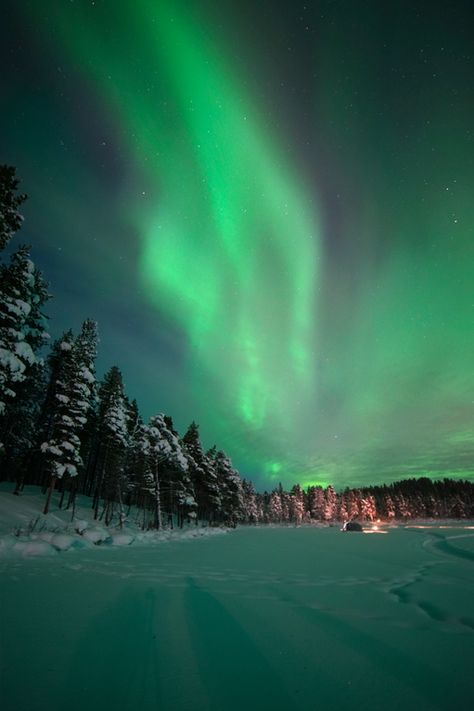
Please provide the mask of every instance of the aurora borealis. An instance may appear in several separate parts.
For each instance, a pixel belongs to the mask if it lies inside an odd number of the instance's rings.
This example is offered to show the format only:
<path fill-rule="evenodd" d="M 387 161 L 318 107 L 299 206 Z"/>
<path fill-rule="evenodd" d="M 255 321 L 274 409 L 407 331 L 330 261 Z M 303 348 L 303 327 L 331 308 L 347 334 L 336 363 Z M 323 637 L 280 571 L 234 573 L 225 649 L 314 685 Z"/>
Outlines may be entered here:
<path fill-rule="evenodd" d="M 116 363 L 123 371 L 128 390 L 146 416 L 162 410 L 171 414 L 181 432 L 195 418 L 206 446 L 216 443 L 260 489 L 298 482 L 357 486 L 415 476 L 474 478 L 474 70 L 474 14 L 470 3 L 457 0 L 442 8 L 427 2 L 234 2 L 33 0 L 7 3 L 2 38 L 2 161 L 15 165 L 29 196 L 23 240 L 32 242 L 36 261 L 51 282 L 53 336 L 91 316 L 98 319 L 101 333 L 100 367 Z"/>

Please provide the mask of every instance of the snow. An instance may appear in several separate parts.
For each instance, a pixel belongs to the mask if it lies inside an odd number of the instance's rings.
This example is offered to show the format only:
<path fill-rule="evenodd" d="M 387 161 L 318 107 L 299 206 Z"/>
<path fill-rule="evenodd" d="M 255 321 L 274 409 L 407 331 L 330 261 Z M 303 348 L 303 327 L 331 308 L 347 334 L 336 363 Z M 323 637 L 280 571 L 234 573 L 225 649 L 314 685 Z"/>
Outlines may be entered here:
<path fill-rule="evenodd" d="M 174 540 L 187 540 L 199 537 L 207 537 L 228 532 L 223 528 L 199 528 L 193 522 L 188 528 L 156 531 L 143 531 L 135 522 L 142 517 L 137 511 L 131 510 L 129 517 L 125 517 L 123 528 L 119 527 L 118 514 L 109 527 L 93 519 L 93 514 L 90 497 L 78 496 L 76 504 L 76 516 L 71 521 L 71 512 L 65 509 L 59 510 L 57 504 L 60 494 L 56 490 L 53 495 L 51 512 L 46 516 L 41 513 L 44 506 L 45 497 L 36 486 L 26 487 L 22 495 L 18 497 L 12 495 L 14 485 L 3 482 L 0 486 L 0 558 L 10 558 L 20 555 L 50 555 L 60 551 L 83 548 L 93 548 L 104 544 L 116 546 L 132 545 L 136 546 L 154 546 Z M 67 467 L 71 476 L 78 475 L 74 466 L 57 464 L 57 476 L 62 476 Z M 46 442 L 40 447 L 43 451 L 52 449 Z"/>
<path fill-rule="evenodd" d="M 7 301 L 3 301 L 8 311 L 18 317 L 22 318 L 29 315 L 31 309 L 31 305 L 20 299 L 15 299 L 15 302 Z"/>
<path fill-rule="evenodd" d="M 36 360 L 34 353 L 30 345 L 24 341 L 20 341 L 19 343 L 15 344 L 15 351 L 18 356 L 23 360 L 30 364 L 35 364 Z"/>
<path fill-rule="evenodd" d="M 66 697 L 68 711 L 141 708 L 180 711 L 265 711 L 362 709 L 366 711 L 445 711 L 470 708 L 474 691 L 472 664 L 474 652 L 474 530 L 468 522 L 412 523 L 410 527 L 384 527 L 385 535 L 343 534 L 337 527 L 240 527 L 230 535 L 208 536 L 195 543 L 193 537 L 206 529 L 190 527 L 182 540 L 164 531 L 160 546 L 153 532 L 111 530 L 94 523 L 84 508 L 74 525 L 109 534 L 111 540 L 81 549 L 66 548 L 70 532 L 60 531 L 50 538 L 24 541 L 15 538 L 16 552 L 0 559 L 2 598 L 0 622 L 5 663 L 2 669 L 2 711 L 60 711 Z M 38 495 L 31 490 L 23 497 L 14 497 L 0 494 L 0 521 L 4 527 L 19 520 L 24 528 L 37 514 Z M 67 515 L 55 509 L 47 517 L 49 527 L 64 526 Z"/>
<path fill-rule="evenodd" d="M 88 368 L 84 367 L 81 370 L 81 375 L 86 382 L 91 383 L 89 384 L 95 383 L 95 377 Z"/>
<path fill-rule="evenodd" d="M 21 374 L 25 371 L 25 366 L 23 362 L 11 351 L 0 347 L 0 365 L 3 369 L 8 370 L 13 374 L 17 373 Z M 12 377 L 13 381 L 14 380 L 19 378 Z"/>
<path fill-rule="evenodd" d="M 47 442 L 43 442 L 40 447 L 41 452 L 44 453 L 48 453 L 56 456 L 60 456 L 62 455 L 62 451 L 57 447 L 55 445 L 51 445 Z"/>
<path fill-rule="evenodd" d="M 69 451 L 75 451 L 75 447 L 68 441 L 62 441 L 60 445 L 61 449 Z"/>

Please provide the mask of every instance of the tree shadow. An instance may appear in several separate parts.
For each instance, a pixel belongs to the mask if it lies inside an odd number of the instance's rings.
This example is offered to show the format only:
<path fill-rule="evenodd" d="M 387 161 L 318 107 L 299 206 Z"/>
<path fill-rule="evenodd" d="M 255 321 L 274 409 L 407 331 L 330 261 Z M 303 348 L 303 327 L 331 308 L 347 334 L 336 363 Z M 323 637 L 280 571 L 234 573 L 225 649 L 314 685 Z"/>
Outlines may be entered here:
<path fill-rule="evenodd" d="M 82 638 L 73 655 L 69 677 L 64 680 L 64 686 L 57 700 L 62 699 L 57 708 L 66 708 L 70 711 L 80 711 L 96 709 L 114 709 L 124 711 L 147 708 L 162 708 L 160 688 L 158 684 L 160 655 L 165 651 L 158 649 L 159 639 L 156 629 L 156 607 L 155 592 L 150 587 L 143 595 L 130 589 L 121 593 L 105 610 L 95 617 L 83 634 Z M 51 698 L 49 709 L 55 708 Z"/>
<path fill-rule="evenodd" d="M 283 684 L 281 679 L 265 658 L 249 635 L 216 598 L 212 594 L 198 586 L 193 578 L 187 578 L 188 586 L 185 593 L 185 611 L 192 644 L 200 675 L 200 680 L 207 694 L 208 702 L 205 711 L 242 711 L 246 709 L 253 709 L 279 711 L 294 708 L 294 704 Z"/>

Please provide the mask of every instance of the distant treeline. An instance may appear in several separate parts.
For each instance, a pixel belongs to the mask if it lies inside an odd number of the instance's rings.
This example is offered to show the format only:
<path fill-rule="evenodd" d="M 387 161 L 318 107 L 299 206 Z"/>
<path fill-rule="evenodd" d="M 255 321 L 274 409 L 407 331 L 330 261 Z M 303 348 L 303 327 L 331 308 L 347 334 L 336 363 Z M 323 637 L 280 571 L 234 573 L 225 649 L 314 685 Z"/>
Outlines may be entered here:
<path fill-rule="evenodd" d="M 467 482 L 448 480 L 433 482 L 428 479 L 402 481 L 387 487 L 373 487 L 336 493 L 333 488 L 310 487 L 304 492 L 298 484 L 286 493 L 280 486 L 271 493 L 257 494 L 252 483 L 241 478 L 226 453 L 213 447 L 205 453 L 195 421 L 181 437 L 169 415 L 157 414 L 144 423 L 135 400 L 128 399 L 119 368 L 113 365 L 100 383 L 94 374 L 99 330 L 95 321 L 87 319 L 76 336 L 70 329 L 53 343 L 45 360 L 41 355 L 49 339 L 44 309 L 50 297 L 47 283 L 30 258 L 30 247 L 21 246 L 7 259 L 0 259 L 0 479 L 15 482 L 14 492 L 20 495 L 26 483 L 42 486 L 45 494 L 44 513 L 48 512 L 53 491 L 60 491 L 60 504 L 74 512 L 77 493 L 91 496 L 95 517 L 108 524 L 114 521 L 122 525 L 132 504 L 140 509 L 144 529 L 201 520 L 211 523 L 294 523 L 351 519 L 406 519 L 417 516 L 461 517 L 474 515 L 474 486 Z M 19 210 L 27 196 L 19 194 L 15 168 L 0 165 L 0 251 L 4 250 L 23 222 Z"/>
<path fill-rule="evenodd" d="M 258 517 L 260 521 L 268 523 L 310 523 L 316 521 L 342 521 L 357 519 L 371 521 L 380 520 L 408 520 L 412 518 L 474 518 L 474 484 L 469 481 L 445 479 L 436 482 L 425 477 L 395 482 L 389 485 L 365 487 L 360 489 L 349 489 L 336 493 L 331 485 L 327 487 L 311 486 L 304 490 L 297 484 L 288 493 L 280 486 L 270 493 L 257 494 L 256 498 Z"/>

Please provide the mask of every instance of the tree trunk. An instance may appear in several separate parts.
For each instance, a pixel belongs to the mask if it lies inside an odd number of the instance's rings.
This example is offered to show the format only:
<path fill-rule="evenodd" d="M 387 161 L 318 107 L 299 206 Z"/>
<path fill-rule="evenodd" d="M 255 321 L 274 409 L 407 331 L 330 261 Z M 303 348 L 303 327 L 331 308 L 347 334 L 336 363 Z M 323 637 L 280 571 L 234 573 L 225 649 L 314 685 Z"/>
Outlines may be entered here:
<path fill-rule="evenodd" d="M 104 459 L 95 491 L 94 496 L 93 504 L 94 514 L 94 520 L 97 520 L 100 500 L 107 463 L 108 446 L 105 451 Z M 102 519 L 103 513 L 101 517 Z"/>
<path fill-rule="evenodd" d="M 71 485 L 69 491 L 68 501 L 66 507 L 66 511 L 67 509 L 68 511 L 73 504 L 75 508 L 75 503 L 77 488 L 78 488 L 77 483 L 77 477 L 76 477 L 71 480 Z"/>
<path fill-rule="evenodd" d="M 63 478 L 61 481 L 60 488 L 60 492 L 59 509 L 62 509 L 63 504 L 64 500 L 65 492 L 65 483 Z"/>
<path fill-rule="evenodd" d="M 154 474 L 155 493 L 154 500 L 154 527 L 158 530 L 162 528 L 161 509 L 161 500 L 160 485 L 158 475 L 158 463 L 159 462 L 155 461 Z"/>
<path fill-rule="evenodd" d="M 13 492 L 14 495 L 19 496 L 24 488 L 25 474 L 23 471 L 18 478 L 17 477 L 15 488 Z"/>
<path fill-rule="evenodd" d="M 68 509 L 71 504 L 71 498 L 72 500 L 72 506 L 71 521 L 73 521 L 75 517 L 76 505 L 76 489 L 74 489 L 71 493 L 71 495 L 68 502 Z"/>
<path fill-rule="evenodd" d="M 51 480 L 50 486 L 47 493 L 47 496 L 43 512 L 46 516 L 47 512 L 48 514 L 52 494 L 55 486 L 56 480 L 56 476 L 52 475 Z"/>
<path fill-rule="evenodd" d="M 117 491 L 119 507 L 119 526 L 122 531 L 123 528 L 123 524 L 125 516 L 123 506 L 122 494 L 120 480 L 117 483 Z"/>

